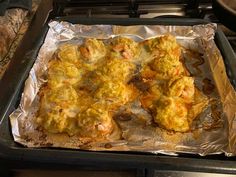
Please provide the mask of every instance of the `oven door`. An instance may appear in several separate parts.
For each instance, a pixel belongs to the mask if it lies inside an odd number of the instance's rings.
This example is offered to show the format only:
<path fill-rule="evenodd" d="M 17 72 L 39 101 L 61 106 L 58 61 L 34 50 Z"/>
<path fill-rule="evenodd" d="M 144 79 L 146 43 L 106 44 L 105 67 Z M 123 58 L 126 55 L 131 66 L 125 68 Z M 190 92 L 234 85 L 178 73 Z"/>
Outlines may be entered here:
<path fill-rule="evenodd" d="M 206 172 L 195 170 L 197 171 L 188 171 L 181 168 L 177 169 L 166 168 L 162 166 L 158 166 L 154 168 L 132 168 L 126 167 L 128 168 L 112 167 L 108 166 L 105 164 L 100 164 L 96 166 L 76 165 L 69 165 L 53 163 L 40 163 L 27 161 L 21 162 L 23 161 L 12 161 L 1 159 L 0 162 L 0 176 L 3 177 L 53 177 L 51 176 L 60 177 L 85 177 L 83 176 L 90 177 L 236 177 L 236 171 L 227 171 L 221 170 L 223 171 L 218 172 L 212 169 Z"/>

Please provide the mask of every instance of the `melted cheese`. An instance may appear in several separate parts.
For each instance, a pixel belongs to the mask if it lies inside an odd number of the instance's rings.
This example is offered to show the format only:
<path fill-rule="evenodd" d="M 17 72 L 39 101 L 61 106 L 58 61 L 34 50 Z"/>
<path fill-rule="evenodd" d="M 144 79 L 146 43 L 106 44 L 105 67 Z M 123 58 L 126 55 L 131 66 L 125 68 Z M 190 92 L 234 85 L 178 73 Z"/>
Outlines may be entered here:
<path fill-rule="evenodd" d="M 171 35 L 165 35 L 160 37 L 159 37 L 148 40 L 144 42 L 145 45 L 148 50 L 149 51 L 156 57 L 161 57 L 168 54 L 169 55 L 176 60 L 179 60 L 180 55 L 181 51 L 181 49 L 177 42 L 175 37 Z"/>
<path fill-rule="evenodd" d="M 75 117 L 79 111 L 79 107 L 77 106 L 78 98 L 77 92 L 70 86 L 65 86 L 54 89 L 44 88 L 46 89 L 41 90 L 41 101 L 39 113 L 38 122 L 48 131 L 54 133 L 67 133 L 71 135 L 75 134 L 77 132 L 76 127 L 76 121 Z"/>
<path fill-rule="evenodd" d="M 101 100 L 102 99 L 111 102 L 111 103 L 120 105 L 125 104 L 130 101 L 131 97 L 132 99 L 134 95 L 134 93 L 131 87 L 126 85 L 121 82 L 114 82 L 110 81 L 108 82 L 104 82 L 100 87 L 95 94 L 95 96 L 96 98 Z"/>
<path fill-rule="evenodd" d="M 116 58 L 132 60 L 136 59 L 139 56 L 140 52 L 139 46 L 138 43 L 137 43 L 131 39 L 123 37 L 117 37 L 113 39 L 111 43 L 111 56 L 112 58 Z"/>
<path fill-rule="evenodd" d="M 60 45 L 58 55 L 59 59 L 63 62 L 67 62 L 75 64 L 79 63 L 80 53 L 79 55 L 78 47 L 77 45 L 69 44 L 65 44 L 61 46 Z"/>
<path fill-rule="evenodd" d="M 48 74 L 48 85 L 53 88 L 62 87 L 60 86 L 67 85 L 74 85 L 78 83 L 81 79 L 84 72 L 86 72 L 82 69 L 79 69 L 73 64 L 67 62 L 63 62 L 56 60 L 55 60 L 50 63 Z"/>
<path fill-rule="evenodd" d="M 106 47 L 102 41 L 92 38 L 88 38 L 90 39 L 86 39 L 84 43 L 79 49 L 82 56 L 84 60 L 85 61 L 89 63 L 95 63 L 99 61 L 101 59 L 106 56 L 107 51 Z"/>
<path fill-rule="evenodd" d="M 92 137 L 100 137 L 104 136 L 108 134 L 112 131 L 113 127 L 112 118 L 108 110 L 106 104 L 105 106 L 103 102 L 96 102 L 88 107 L 85 111 L 79 113 L 77 119 L 77 124 L 80 130 L 80 134 L 81 136 Z"/>
<path fill-rule="evenodd" d="M 189 124 L 187 114 L 188 116 L 188 111 L 185 105 L 179 100 L 172 97 L 162 97 L 158 102 L 156 106 L 156 108 L 154 120 L 157 123 L 162 127 L 168 130 L 172 130 L 181 132 L 185 132 L 189 130 Z"/>
<path fill-rule="evenodd" d="M 184 70 L 183 66 L 181 62 L 172 58 L 168 55 L 166 55 L 160 58 L 156 58 L 145 66 L 144 65 L 142 72 L 141 70 L 141 74 L 143 78 L 152 79 L 170 79 L 172 78 L 183 74 Z"/>
<path fill-rule="evenodd" d="M 109 79 L 113 80 L 117 80 L 119 82 L 126 82 L 130 79 L 134 72 L 136 68 L 135 64 L 132 63 L 124 60 L 122 59 L 109 59 L 100 70 L 98 73 L 104 80 L 109 80 Z"/>
<path fill-rule="evenodd" d="M 184 77 L 175 78 L 171 79 L 168 83 L 168 90 L 167 94 L 170 96 L 175 97 L 181 97 L 184 102 L 189 103 L 193 102 L 194 94 L 195 93 L 194 80 L 192 77 L 182 76 Z"/>
<path fill-rule="evenodd" d="M 169 35 L 165 35 L 157 38 L 150 39 L 141 43 L 137 43 L 131 39 L 122 37 L 111 39 L 111 43 L 104 43 L 100 40 L 92 38 L 86 39 L 82 45 L 67 44 L 60 46 L 49 65 L 48 72 L 48 81 L 46 87 L 42 88 L 40 92 L 40 104 L 39 115 L 37 119 L 39 124 L 47 131 L 53 133 L 66 133 L 70 135 L 78 135 L 95 140 L 101 137 L 105 138 L 112 132 L 114 125 L 112 117 L 114 112 L 122 106 L 139 98 L 142 107 L 148 111 L 152 116 L 154 121 L 161 127 L 173 131 L 185 132 L 189 130 L 195 117 L 199 115 L 208 103 L 208 98 L 195 89 L 194 83 L 194 79 L 185 75 L 184 68 L 180 60 L 180 47 L 173 36 Z M 148 88 L 139 92 L 130 82 L 131 82 L 134 75 L 141 77 L 140 81 L 147 84 Z M 142 61 L 138 59 L 145 56 L 149 56 L 148 60 Z M 141 51 L 146 51 L 145 55 L 140 55 Z M 140 66 L 136 64 L 140 62 Z M 140 97 L 137 97 L 140 92 Z"/>

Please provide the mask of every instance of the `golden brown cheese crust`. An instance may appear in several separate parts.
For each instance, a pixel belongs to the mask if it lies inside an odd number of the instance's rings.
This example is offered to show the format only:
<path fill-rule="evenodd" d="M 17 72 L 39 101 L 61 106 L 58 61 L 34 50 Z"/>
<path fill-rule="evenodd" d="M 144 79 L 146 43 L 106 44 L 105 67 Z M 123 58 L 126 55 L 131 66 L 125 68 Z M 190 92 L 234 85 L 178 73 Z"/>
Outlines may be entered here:
<path fill-rule="evenodd" d="M 71 136 L 76 135 L 87 138 L 90 138 L 95 141 L 100 138 L 106 138 L 114 129 L 113 113 L 122 106 L 131 102 L 138 98 L 143 108 L 150 112 L 154 121 L 161 127 L 172 131 L 185 132 L 190 130 L 192 122 L 204 109 L 208 103 L 208 98 L 198 91 L 194 85 L 194 79 L 186 74 L 184 66 L 180 60 L 180 56 L 181 52 L 180 47 L 173 36 L 169 35 L 165 35 L 157 38 L 150 39 L 144 42 L 138 43 L 129 38 L 119 37 L 112 39 L 110 43 L 104 43 L 100 40 L 92 38 L 86 39 L 81 46 L 73 44 L 67 44 L 60 46 L 53 58 L 49 63 L 48 76 L 48 81 L 45 87 L 40 90 L 40 103 L 39 114 L 37 119 L 39 124 L 47 131 L 53 133 L 66 133 Z M 148 86 L 146 90 L 139 90 L 130 82 L 134 75 L 140 77 L 142 82 Z M 138 66 L 139 57 L 143 56 L 139 51 L 145 51 L 151 59 L 146 62 L 142 62 Z"/>
<path fill-rule="evenodd" d="M 150 39 L 143 42 L 143 44 L 148 52 L 150 52 L 153 57 L 156 58 L 162 57 L 168 54 L 169 55 L 176 60 L 180 60 L 179 59 L 181 53 L 181 49 L 174 36 L 167 34 L 169 35 L 166 35 Z"/>
<path fill-rule="evenodd" d="M 158 101 L 155 108 L 155 114 L 154 121 L 160 125 L 162 127 L 166 129 L 171 130 L 182 132 L 185 132 L 189 130 L 190 128 L 187 115 L 188 115 L 188 111 L 185 105 L 181 100 L 173 98 L 174 97 L 167 97 L 163 96 Z"/>
<path fill-rule="evenodd" d="M 170 55 L 165 55 L 163 56 L 158 58 L 154 58 L 151 62 L 144 66 L 142 71 L 141 72 L 142 77 L 148 79 L 170 79 L 177 76 L 182 75 L 184 72 L 183 64 L 180 61 L 173 58 L 172 59 Z"/>
<path fill-rule="evenodd" d="M 74 88 L 70 86 L 62 86 L 62 87 L 51 89 L 48 87 L 43 88 L 43 90 L 41 90 L 41 101 L 39 113 L 39 117 L 37 119 L 38 122 L 48 131 L 52 133 L 69 133 L 67 134 L 72 135 L 77 132 L 75 124 L 76 122 L 75 117 L 79 111 L 79 107 L 77 106 L 78 100 L 78 96 Z"/>
<path fill-rule="evenodd" d="M 79 130 L 79 134 L 82 136 L 86 137 L 90 137 L 94 138 L 103 137 L 111 133 L 113 126 L 112 116 L 108 109 L 107 110 L 107 105 L 102 102 L 96 102 L 88 107 L 85 111 L 81 112 L 79 112 L 77 119 L 77 123 Z"/>
<path fill-rule="evenodd" d="M 167 95 L 169 96 L 182 98 L 183 102 L 190 103 L 194 101 L 194 95 L 195 91 L 194 80 L 192 77 L 184 76 L 183 77 L 179 77 L 171 79 L 168 82 L 167 91 Z"/>
<path fill-rule="evenodd" d="M 63 61 L 61 62 L 66 62 L 76 64 L 80 64 L 80 54 L 78 50 L 78 46 L 77 45 L 69 44 L 65 44 L 59 47 L 58 56 L 59 60 Z"/>
<path fill-rule="evenodd" d="M 109 80 L 110 79 L 115 80 L 119 82 L 124 82 L 124 83 L 128 82 L 131 78 L 136 68 L 135 64 L 131 62 L 124 60 L 125 59 L 110 58 L 100 69 L 98 72 L 99 76 L 105 80 Z"/>
<path fill-rule="evenodd" d="M 131 101 L 133 101 L 137 94 L 136 94 L 137 92 L 135 88 L 131 85 L 127 85 L 121 82 L 114 82 L 110 81 L 108 82 L 104 82 L 96 92 L 94 96 L 98 99 L 100 100 L 104 100 L 110 103 L 111 108 L 116 108 L 125 104 Z"/>
<path fill-rule="evenodd" d="M 81 80 L 82 76 L 85 71 L 81 68 L 77 68 L 74 64 L 67 62 L 62 62 L 58 60 L 54 60 L 50 62 L 48 74 L 48 84 L 51 88 L 55 88 L 60 87 L 67 84 L 71 85 L 75 85 Z"/>
<path fill-rule="evenodd" d="M 107 49 L 103 42 L 100 40 L 99 40 L 92 38 L 87 38 L 89 39 L 85 39 L 85 41 L 83 45 L 79 47 L 80 52 L 83 60 L 89 63 L 96 63 L 104 57 L 105 57 L 107 53 Z"/>
<path fill-rule="evenodd" d="M 176 131 L 181 132 L 185 132 L 190 130 L 193 119 L 199 115 L 204 109 L 208 103 L 208 99 L 200 94 L 199 93 L 194 85 L 194 79 L 188 76 L 188 72 L 186 72 L 184 66 L 180 60 L 181 50 L 174 37 L 170 35 L 160 37 L 151 39 L 143 42 L 142 44 L 145 48 L 146 52 L 150 54 L 152 59 L 148 63 L 144 63 L 140 73 L 142 78 L 144 82 L 154 83 L 157 82 L 154 88 L 153 84 L 150 85 L 147 93 L 143 93 L 140 98 L 140 100 L 142 107 L 148 110 L 152 113 L 154 120 L 158 125 L 168 130 Z"/>
<path fill-rule="evenodd" d="M 111 56 L 112 58 L 116 58 L 123 59 L 132 60 L 136 59 L 139 55 L 140 53 L 140 49 L 138 43 L 137 43 L 131 39 L 123 37 L 117 37 L 113 39 L 111 43 Z"/>

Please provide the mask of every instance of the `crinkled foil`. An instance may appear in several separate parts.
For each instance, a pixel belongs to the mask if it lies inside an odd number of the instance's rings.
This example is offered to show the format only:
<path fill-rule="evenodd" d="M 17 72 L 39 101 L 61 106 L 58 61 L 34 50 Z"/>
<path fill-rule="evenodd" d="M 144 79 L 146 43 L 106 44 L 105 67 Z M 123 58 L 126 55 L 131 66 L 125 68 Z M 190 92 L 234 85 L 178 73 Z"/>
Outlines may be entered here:
<path fill-rule="evenodd" d="M 228 156 L 236 155 L 236 94 L 227 77 L 222 57 L 214 41 L 214 36 L 216 28 L 216 24 L 211 24 L 191 26 L 171 26 L 149 25 L 127 26 L 103 25 L 89 25 L 71 24 L 67 22 L 61 22 L 53 21 L 49 23 L 50 27 L 44 42 L 39 52 L 35 63 L 30 72 L 26 82 L 19 107 L 10 115 L 10 119 L 12 127 L 12 133 L 15 141 L 28 147 L 55 147 L 92 150 L 127 151 L 137 151 L 175 155 L 179 153 L 188 153 L 204 155 L 224 153 Z M 151 116 L 137 104 L 133 103 L 130 110 L 134 116 L 128 119 L 118 118 L 115 120 L 121 131 L 122 139 L 117 139 L 117 134 L 112 134 L 109 140 L 96 142 L 82 142 L 79 137 L 75 136 L 70 137 L 65 134 L 54 134 L 46 133 L 40 130 L 35 120 L 36 115 L 39 105 L 39 98 L 37 94 L 40 88 L 46 81 L 46 75 L 49 60 L 60 44 L 65 43 L 79 43 L 84 37 L 93 37 L 101 39 L 106 39 L 118 35 L 127 35 L 137 41 L 141 41 L 145 39 L 162 35 L 168 33 L 173 34 L 183 48 L 183 55 L 186 66 L 194 77 L 196 86 L 203 92 L 207 92 L 206 83 L 211 86 L 211 91 L 206 93 L 210 100 L 210 104 L 193 123 L 194 128 L 191 132 L 185 133 L 177 133 L 169 132 L 151 124 Z"/>

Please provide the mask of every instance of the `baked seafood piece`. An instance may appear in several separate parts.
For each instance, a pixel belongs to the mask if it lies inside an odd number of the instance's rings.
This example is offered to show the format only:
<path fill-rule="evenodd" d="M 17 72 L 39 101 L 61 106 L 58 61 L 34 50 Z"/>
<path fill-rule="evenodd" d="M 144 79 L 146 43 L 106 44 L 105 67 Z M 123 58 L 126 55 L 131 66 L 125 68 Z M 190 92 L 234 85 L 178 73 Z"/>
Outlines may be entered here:
<path fill-rule="evenodd" d="M 79 48 L 82 60 L 88 63 L 96 63 L 98 62 L 106 56 L 107 52 L 107 48 L 103 42 L 103 41 L 93 38 L 86 38 L 84 42 Z"/>
<path fill-rule="evenodd" d="M 67 84 L 72 85 L 76 85 L 82 78 L 82 76 L 85 72 L 85 70 L 81 68 L 75 67 L 77 66 L 73 64 L 68 62 L 63 62 L 59 60 L 52 60 L 49 65 L 48 74 L 48 86 L 55 88 L 60 87 Z"/>
<path fill-rule="evenodd" d="M 122 82 L 126 83 L 130 80 L 134 73 L 136 69 L 136 65 L 134 63 L 127 61 L 123 59 L 111 58 L 110 57 L 107 61 L 97 72 L 100 77 L 105 80 L 115 80 L 118 82 Z"/>
<path fill-rule="evenodd" d="M 190 130 L 192 122 L 204 109 L 207 105 L 209 101 L 207 97 L 202 94 L 194 85 L 194 78 L 186 76 L 179 77 L 173 78 L 161 84 L 156 83 L 150 86 L 147 93 L 141 96 L 140 100 L 142 107 L 150 111 L 152 115 L 154 120 L 160 127 L 170 130 L 180 132 L 185 132 Z"/>
<path fill-rule="evenodd" d="M 160 125 L 162 127 L 168 130 L 171 130 L 180 132 L 184 132 L 189 131 L 192 123 L 193 117 L 189 116 L 189 111 L 194 103 L 195 89 L 194 83 L 194 79 L 192 77 L 182 76 L 184 77 L 179 77 L 170 79 L 167 83 L 167 85 L 165 89 L 165 92 L 155 104 L 156 104 L 154 110 L 154 121 Z M 200 111 L 202 111 L 203 107 L 202 107 Z M 197 115 L 198 114 L 193 115 L 196 117 Z"/>
<path fill-rule="evenodd" d="M 196 91 L 191 99 L 194 100 L 190 103 L 185 103 L 187 102 L 183 99 L 179 97 L 172 97 L 162 96 L 156 103 L 155 109 L 153 114 L 154 116 L 154 121 L 160 126 L 168 130 L 171 130 L 179 132 L 185 132 L 191 130 L 191 126 L 193 121 L 204 109 L 208 104 L 209 103 L 209 99 L 201 93 L 196 89 L 195 88 Z"/>
<path fill-rule="evenodd" d="M 145 79 L 170 79 L 177 76 L 182 75 L 184 72 L 184 68 L 182 63 L 178 60 L 174 58 L 167 54 L 158 58 L 154 58 L 152 61 L 145 65 L 144 66 L 141 72 L 141 76 Z"/>
<path fill-rule="evenodd" d="M 80 64 L 80 54 L 78 49 L 78 45 L 74 44 L 64 44 L 59 47 L 59 50 L 57 55 L 60 61 L 61 60 L 63 62 L 67 62 L 75 64 Z"/>
<path fill-rule="evenodd" d="M 112 132 L 113 128 L 113 123 L 114 125 L 112 118 L 112 113 L 110 112 L 107 104 L 101 101 L 102 102 L 96 102 L 90 105 L 87 109 L 83 111 L 78 113 L 77 118 L 77 123 L 79 130 L 79 132 L 80 136 L 84 137 L 95 138 L 100 138 L 104 137 L 108 135 Z"/>
<path fill-rule="evenodd" d="M 154 114 L 154 121 L 160 126 L 168 130 L 172 130 L 180 132 L 185 132 L 189 130 L 190 129 L 190 125 L 188 121 L 188 110 L 184 103 L 181 100 L 171 97 L 162 96 L 157 102 L 155 107 Z"/>
<path fill-rule="evenodd" d="M 192 77 L 184 76 L 180 77 L 178 77 L 170 79 L 167 84 L 167 95 L 173 97 L 179 97 L 183 102 L 188 103 L 192 103 L 194 98 L 195 91 L 194 80 Z"/>
<path fill-rule="evenodd" d="M 185 72 L 184 67 L 181 61 L 180 62 L 181 49 L 174 36 L 170 35 L 163 35 L 165 36 L 158 37 L 144 41 L 142 44 L 145 49 L 145 50 L 149 55 L 151 59 L 150 59 L 148 63 L 144 63 L 141 72 L 141 76 L 145 79 L 170 79 L 177 76 L 181 75 Z"/>
<path fill-rule="evenodd" d="M 112 39 L 110 47 L 111 47 L 111 54 L 110 54 L 112 58 L 116 58 L 132 60 L 136 59 L 139 56 L 140 52 L 140 48 L 138 43 L 133 40 L 129 38 L 123 37 L 117 37 L 113 39 Z"/>
<path fill-rule="evenodd" d="M 40 101 L 39 116 L 37 117 L 37 121 L 43 128 L 49 132 L 54 133 L 68 133 L 69 135 L 73 135 L 77 133 L 78 129 L 76 125 L 76 118 L 78 111 L 79 113 L 78 100 L 78 96 L 76 90 L 71 86 L 64 85 L 64 86 L 52 89 L 46 86 L 45 88 L 41 89 L 40 94 Z"/>
<path fill-rule="evenodd" d="M 150 111 L 153 117 L 154 121 L 160 126 L 168 130 L 183 132 L 189 131 L 191 128 L 192 121 L 202 112 L 208 103 L 208 99 L 202 94 L 198 91 L 194 84 L 194 79 L 188 76 L 187 77 L 188 73 L 184 67 L 180 59 L 181 51 L 180 47 L 176 41 L 175 37 L 167 35 L 155 38 L 143 42 L 142 44 L 151 57 L 151 59 L 148 63 L 144 63 L 140 75 L 144 82 L 151 83 L 156 83 L 149 86 L 147 93 L 141 95 L 140 99 L 142 107 Z"/>
<path fill-rule="evenodd" d="M 99 87 L 95 93 L 94 97 L 100 100 L 104 100 L 108 102 L 111 102 L 109 103 L 114 106 L 111 107 L 117 107 L 125 104 L 129 102 L 130 101 L 135 100 L 133 99 L 137 96 L 135 87 L 134 86 L 125 84 L 121 82 L 105 81 L 107 82 L 103 82 L 100 87 Z"/>
<path fill-rule="evenodd" d="M 49 64 L 48 73 L 48 81 L 45 86 L 40 91 L 40 106 L 37 121 L 45 130 L 51 133 L 65 133 L 71 136 L 76 135 L 94 140 L 104 138 L 110 135 L 116 126 L 112 115 L 126 106 L 138 105 L 136 101 L 140 101 L 142 108 L 146 110 L 152 116 L 153 120 L 158 126 L 170 131 L 185 132 L 191 130 L 192 122 L 205 108 L 208 105 L 209 99 L 195 87 L 193 78 L 189 76 L 187 71 L 180 59 L 181 49 L 175 38 L 169 34 L 161 37 L 151 39 L 138 43 L 126 37 L 118 37 L 108 40 L 104 43 L 100 40 L 93 38 L 85 39 L 83 45 L 67 44 L 63 45 L 57 50 Z M 150 58 L 142 58 L 146 56 Z"/>
<path fill-rule="evenodd" d="M 176 60 L 180 60 L 179 59 L 181 52 L 181 48 L 179 44 L 177 42 L 175 37 L 169 34 L 167 35 L 166 35 L 150 39 L 143 42 L 142 43 L 147 51 L 148 52 L 150 52 L 153 57 L 156 58 L 162 57 L 168 54 L 172 58 Z"/>

